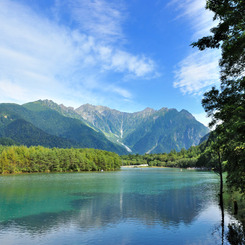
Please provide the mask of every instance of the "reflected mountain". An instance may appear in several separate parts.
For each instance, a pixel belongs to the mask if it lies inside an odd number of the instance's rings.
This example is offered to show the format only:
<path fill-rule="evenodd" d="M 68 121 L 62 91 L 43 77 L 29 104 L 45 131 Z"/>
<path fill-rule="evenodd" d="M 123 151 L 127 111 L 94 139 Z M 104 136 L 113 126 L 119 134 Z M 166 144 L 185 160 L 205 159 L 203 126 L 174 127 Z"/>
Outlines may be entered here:
<path fill-rule="evenodd" d="M 45 212 L 33 215 L 29 215 L 19 218 L 12 219 L 0 223 L 0 228 L 2 231 L 14 226 L 24 232 L 28 232 L 32 234 L 41 234 L 59 229 L 59 227 L 73 225 L 83 230 L 114 225 L 127 220 L 137 220 L 148 226 L 161 225 L 165 227 L 173 226 L 177 226 L 181 223 L 190 224 L 208 204 L 206 199 L 203 199 L 203 195 L 200 191 L 200 188 L 197 186 L 193 188 L 185 188 L 163 191 L 157 194 L 124 193 L 123 190 L 119 193 L 95 193 L 77 192 L 69 194 L 72 198 L 69 203 L 71 210 L 56 212 Z M 209 196 L 209 192 L 213 192 L 211 186 L 205 190 L 205 196 Z"/>

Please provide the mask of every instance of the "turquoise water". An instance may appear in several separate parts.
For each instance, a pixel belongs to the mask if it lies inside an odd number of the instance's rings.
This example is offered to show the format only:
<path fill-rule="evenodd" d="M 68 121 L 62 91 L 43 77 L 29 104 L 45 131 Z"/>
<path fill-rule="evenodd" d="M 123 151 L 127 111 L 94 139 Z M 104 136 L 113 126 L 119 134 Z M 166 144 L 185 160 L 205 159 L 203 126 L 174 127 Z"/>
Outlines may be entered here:
<path fill-rule="evenodd" d="M 217 203 L 218 179 L 215 174 L 208 172 L 200 172 L 175 169 L 157 169 L 146 168 L 142 169 L 125 169 L 115 172 L 107 172 L 48 174 L 37 174 L 6 176 L 0 176 L 0 244 L 36 244 L 159 244 L 221 244 L 221 212 Z M 232 218 L 226 212 L 225 221 L 226 225 Z"/>

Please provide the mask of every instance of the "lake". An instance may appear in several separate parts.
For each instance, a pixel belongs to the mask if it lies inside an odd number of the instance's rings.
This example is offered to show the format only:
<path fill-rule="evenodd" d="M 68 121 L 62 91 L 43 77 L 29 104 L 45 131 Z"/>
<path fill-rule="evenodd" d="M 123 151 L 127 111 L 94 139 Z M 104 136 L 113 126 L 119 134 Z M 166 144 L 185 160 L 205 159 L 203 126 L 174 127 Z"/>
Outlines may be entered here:
<path fill-rule="evenodd" d="M 219 208 L 217 195 L 219 184 L 219 179 L 214 173 L 197 171 L 163 168 L 144 168 L 129 169 L 125 168 L 120 171 L 112 172 L 57 173 L 53 174 L 31 174 L 0 176 L 0 244 L 22 244 L 26 245 L 53 244 L 138 244 L 221 244 L 221 212 Z M 234 218 L 225 211 L 225 225 Z"/>

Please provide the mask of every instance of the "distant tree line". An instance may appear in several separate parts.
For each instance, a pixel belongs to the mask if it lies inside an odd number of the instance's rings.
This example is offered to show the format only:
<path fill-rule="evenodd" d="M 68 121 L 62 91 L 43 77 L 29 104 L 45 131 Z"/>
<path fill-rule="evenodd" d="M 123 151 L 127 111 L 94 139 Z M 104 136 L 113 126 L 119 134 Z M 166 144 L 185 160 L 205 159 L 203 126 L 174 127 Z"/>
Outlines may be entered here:
<path fill-rule="evenodd" d="M 206 158 L 203 162 L 203 158 L 199 157 L 203 156 L 206 148 L 206 142 L 205 142 L 199 146 L 193 146 L 188 149 L 189 150 L 183 149 L 178 152 L 175 150 L 173 150 L 169 153 L 149 154 L 141 155 L 137 154 L 133 155 L 132 154 L 121 156 L 122 162 L 122 164 L 126 166 L 129 165 L 133 165 L 148 164 L 149 166 L 166 167 L 178 167 L 182 168 L 193 167 L 206 167 L 211 168 L 213 164 L 209 164 L 210 162 L 206 162 Z"/>
<path fill-rule="evenodd" d="M 220 173 L 220 169 L 222 166 L 222 172 L 228 171 L 228 167 L 227 161 L 223 161 L 222 159 L 219 159 L 219 150 L 214 147 L 219 138 L 219 136 L 215 130 L 205 137 L 205 138 L 201 144 L 197 146 L 193 146 L 188 149 L 184 149 L 184 148 L 180 151 L 173 150 L 169 153 L 149 154 L 140 155 L 138 154 L 133 154 L 125 155 L 121 156 L 123 166 L 132 165 L 136 165 L 147 164 L 150 166 L 164 167 L 168 167 L 189 168 L 187 167 L 196 168 L 202 168 L 211 169 L 215 172 L 219 174 Z"/>
<path fill-rule="evenodd" d="M 184 148 L 180 151 L 173 150 L 169 153 L 149 154 L 140 155 L 138 154 L 134 154 L 124 155 L 119 157 L 116 153 L 89 148 L 90 149 L 76 149 L 72 148 L 68 149 L 58 148 L 46 148 L 42 146 L 31 146 L 31 147 L 11 145 L 15 143 L 9 139 L 4 137 L 0 143 L 0 174 L 10 173 L 45 172 L 69 172 L 111 170 L 119 169 L 121 165 L 133 165 L 148 164 L 149 166 L 166 167 L 173 167 L 186 168 L 191 167 L 215 169 L 217 168 L 217 155 L 211 149 L 215 137 L 212 133 L 210 137 L 197 146 L 193 146 L 186 150 Z"/>
<path fill-rule="evenodd" d="M 34 146 L 30 147 L 22 146 L 6 146 L 0 145 L 0 174 L 17 173 L 51 172 L 69 172 L 92 171 L 98 171 L 103 170 L 107 171 L 119 169 L 121 164 L 121 160 L 119 156 L 115 153 L 105 151 L 101 150 L 91 149 L 73 149 L 47 148 L 40 146 Z"/>

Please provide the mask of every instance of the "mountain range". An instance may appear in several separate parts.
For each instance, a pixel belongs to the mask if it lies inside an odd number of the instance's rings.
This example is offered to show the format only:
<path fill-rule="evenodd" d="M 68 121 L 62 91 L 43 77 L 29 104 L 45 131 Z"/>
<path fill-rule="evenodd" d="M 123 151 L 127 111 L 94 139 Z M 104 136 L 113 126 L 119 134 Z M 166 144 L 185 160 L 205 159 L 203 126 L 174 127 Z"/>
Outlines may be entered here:
<path fill-rule="evenodd" d="M 96 106 L 88 104 L 83 105 L 76 109 L 58 104 L 50 100 L 39 100 L 37 101 L 28 103 L 21 105 L 6 103 L 0 104 L 0 137 L 7 137 L 19 144 L 32 145 L 42 145 L 48 147 L 63 147 L 61 148 L 80 147 L 93 148 L 111 151 L 121 154 L 134 153 L 142 154 L 147 153 L 156 153 L 169 152 L 174 149 L 178 151 L 184 148 L 188 149 L 191 146 L 199 144 L 200 139 L 209 132 L 209 129 L 199 122 L 186 110 L 182 110 L 179 112 L 175 109 L 163 108 L 159 110 L 148 108 L 140 112 L 130 113 L 123 112 L 103 106 Z"/>

